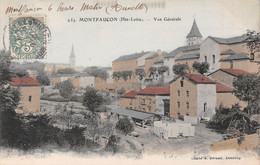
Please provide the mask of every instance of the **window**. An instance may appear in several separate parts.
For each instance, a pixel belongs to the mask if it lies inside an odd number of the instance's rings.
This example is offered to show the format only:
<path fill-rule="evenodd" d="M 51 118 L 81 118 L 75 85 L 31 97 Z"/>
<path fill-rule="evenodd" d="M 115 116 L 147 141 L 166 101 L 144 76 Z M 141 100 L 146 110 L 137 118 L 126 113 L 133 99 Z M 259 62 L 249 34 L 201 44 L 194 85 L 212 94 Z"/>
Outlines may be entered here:
<path fill-rule="evenodd" d="M 182 79 L 180 82 L 181 87 L 183 87 L 184 83 Z"/>
<path fill-rule="evenodd" d="M 205 62 L 207 62 L 207 56 L 203 57 L 205 58 Z"/>
<path fill-rule="evenodd" d="M 29 100 L 31 103 L 32 100 L 32 96 L 29 96 Z"/>
<path fill-rule="evenodd" d="M 133 100 L 131 98 L 130 100 L 130 105 L 134 104 L 133 103 Z"/>
<path fill-rule="evenodd" d="M 189 96 L 189 91 L 186 91 L 186 94 L 188 98 Z"/>
<path fill-rule="evenodd" d="M 250 55 L 250 59 L 253 60 L 254 60 L 254 53 L 251 53 Z"/>
<path fill-rule="evenodd" d="M 143 108 L 143 111 L 145 111 L 145 108 Z"/>
<path fill-rule="evenodd" d="M 149 106 L 149 111 L 151 111 L 151 106 Z"/>
<path fill-rule="evenodd" d="M 231 59 L 230 64 L 230 69 L 234 68 L 233 67 L 233 61 Z"/>
<path fill-rule="evenodd" d="M 215 62 L 215 55 L 213 55 L 213 65 Z"/>
<path fill-rule="evenodd" d="M 188 62 L 186 62 L 187 67 L 188 66 Z"/>
<path fill-rule="evenodd" d="M 178 89 L 178 96 L 180 96 L 180 91 Z"/>
<path fill-rule="evenodd" d="M 186 106 L 188 110 L 189 108 L 189 102 L 186 102 Z"/>
<path fill-rule="evenodd" d="M 178 106 L 179 109 L 180 107 L 180 102 L 177 102 Z"/>
<path fill-rule="evenodd" d="M 204 112 L 206 112 L 207 108 L 207 103 L 204 103 Z"/>
<path fill-rule="evenodd" d="M 189 113 L 186 113 L 186 116 L 189 116 Z"/>

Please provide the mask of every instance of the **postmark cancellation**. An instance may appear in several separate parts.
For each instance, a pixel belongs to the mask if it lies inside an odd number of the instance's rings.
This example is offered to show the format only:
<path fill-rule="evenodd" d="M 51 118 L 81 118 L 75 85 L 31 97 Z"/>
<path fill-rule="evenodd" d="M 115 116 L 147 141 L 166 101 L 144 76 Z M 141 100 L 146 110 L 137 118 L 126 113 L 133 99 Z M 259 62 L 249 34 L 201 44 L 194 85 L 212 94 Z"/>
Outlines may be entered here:
<path fill-rule="evenodd" d="M 33 15 L 29 16 L 19 15 L 12 15 L 14 16 L 9 16 L 9 40 L 10 52 L 11 56 L 15 59 L 45 59 L 47 56 L 47 51 L 46 46 L 47 48 L 46 39 L 46 16 L 44 15 Z"/>

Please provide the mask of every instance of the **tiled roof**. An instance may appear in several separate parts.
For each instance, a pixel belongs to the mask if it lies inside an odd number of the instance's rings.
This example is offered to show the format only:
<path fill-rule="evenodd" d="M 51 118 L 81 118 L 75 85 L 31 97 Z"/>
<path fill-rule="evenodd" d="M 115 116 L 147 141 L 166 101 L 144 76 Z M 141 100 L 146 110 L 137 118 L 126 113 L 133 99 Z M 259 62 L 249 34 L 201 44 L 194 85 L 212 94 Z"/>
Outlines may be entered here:
<path fill-rule="evenodd" d="M 245 42 L 248 37 L 249 36 L 243 35 L 241 36 L 240 36 L 229 38 L 223 38 L 213 37 L 209 36 L 209 38 L 210 38 L 217 42 L 217 43 L 224 44 L 232 44 Z"/>
<path fill-rule="evenodd" d="M 220 55 L 228 55 L 235 54 L 235 52 L 233 51 L 234 50 L 228 49 L 222 52 L 221 53 Z"/>
<path fill-rule="evenodd" d="M 185 54 L 176 59 L 176 61 L 181 60 L 192 59 L 201 57 L 200 56 L 200 54 L 198 53 L 195 53 L 191 54 Z"/>
<path fill-rule="evenodd" d="M 199 50 L 200 49 L 200 45 L 198 43 L 197 45 L 187 46 L 185 46 L 179 47 L 168 54 L 163 58 L 173 58 L 174 57 L 181 52 L 183 52 L 193 50 Z"/>
<path fill-rule="evenodd" d="M 130 60 L 137 59 L 150 52 L 142 52 L 140 53 L 136 53 L 134 54 L 121 56 L 112 62 L 117 62 Z"/>
<path fill-rule="evenodd" d="M 170 87 L 168 86 L 150 86 L 146 87 L 147 88 L 141 90 L 137 92 L 137 94 L 150 95 L 170 95 Z"/>
<path fill-rule="evenodd" d="M 233 89 L 228 87 L 221 83 L 216 83 L 216 92 L 218 93 L 222 93 L 233 92 Z"/>
<path fill-rule="evenodd" d="M 40 86 L 41 84 L 36 80 L 30 77 L 25 77 L 19 78 L 21 77 L 14 77 L 16 78 L 12 78 L 11 81 L 9 81 L 10 84 L 14 86 Z"/>
<path fill-rule="evenodd" d="M 135 97 L 137 92 L 134 90 L 133 90 L 129 92 L 124 94 L 125 95 L 120 96 L 123 98 L 134 98 Z"/>
<path fill-rule="evenodd" d="M 238 60 L 245 59 L 249 59 L 248 55 L 245 53 L 237 53 L 229 56 L 225 59 L 219 60 L 221 61 L 225 61 Z"/>
<path fill-rule="evenodd" d="M 202 36 L 197 26 L 195 19 L 194 20 L 194 21 L 191 29 L 189 33 L 186 38 L 193 37 L 202 37 Z"/>
<path fill-rule="evenodd" d="M 215 84 L 216 82 L 212 80 L 205 76 L 197 74 L 192 74 L 184 73 L 183 76 L 187 77 L 189 79 L 194 82 L 198 84 Z"/>
<path fill-rule="evenodd" d="M 252 74 L 248 72 L 243 70 L 237 69 L 219 69 L 222 70 L 224 72 L 225 72 L 237 77 L 237 76 L 242 75 L 247 76 L 245 75 L 249 75 Z"/>
<path fill-rule="evenodd" d="M 154 116 L 154 114 L 147 113 L 139 111 L 132 110 L 123 108 L 117 108 L 119 109 L 115 109 L 111 110 L 111 112 L 125 116 L 126 116 L 137 119 L 142 120 L 144 120 Z"/>

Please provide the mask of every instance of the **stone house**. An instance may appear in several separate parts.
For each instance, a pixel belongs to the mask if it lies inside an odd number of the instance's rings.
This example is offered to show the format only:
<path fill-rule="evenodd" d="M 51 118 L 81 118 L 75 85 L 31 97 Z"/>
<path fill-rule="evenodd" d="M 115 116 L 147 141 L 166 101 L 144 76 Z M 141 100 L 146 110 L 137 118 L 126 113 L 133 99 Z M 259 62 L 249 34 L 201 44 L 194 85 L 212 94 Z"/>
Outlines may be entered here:
<path fill-rule="evenodd" d="M 141 90 L 136 93 L 136 109 L 142 111 L 150 113 L 153 113 L 161 115 L 169 115 L 169 104 L 170 94 L 170 90 L 169 86 L 149 86 Z"/>
<path fill-rule="evenodd" d="M 239 75 L 243 75 L 245 76 L 250 74 L 252 74 L 248 72 L 240 69 L 220 69 L 216 71 L 209 74 L 208 75 L 208 76 L 216 81 L 221 83 L 229 87 L 233 88 L 233 84 L 234 78 L 238 77 Z"/>
<path fill-rule="evenodd" d="M 250 72 L 258 72 L 260 58 L 259 55 L 259 51 L 255 53 L 251 53 L 246 44 L 247 44 L 247 36 L 243 35 L 239 36 L 230 38 L 222 38 L 212 37 L 210 36 L 205 39 L 202 43 L 200 47 L 200 55 L 199 62 L 208 62 L 210 66 L 208 72 L 210 73 L 215 71 L 221 68 L 222 69 L 241 69 Z"/>
<path fill-rule="evenodd" d="M 41 84 L 37 81 L 34 79 L 30 77 L 24 77 L 20 78 L 18 77 L 14 77 L 16 78 L 12 78 L 10 82 L 8 83 L 12 86 L 19 89 L 21 96 L 19 104 L 16 110 L 17 113 L 36 113 L 40 112 L 40 102 L 41 88 Z"/>
<path fill-rule="evenodd" d="M 199 118 L 204 117 L 212 117 L 215 113 L 215 109 L 217 105 L 216 94 L 216 82 L 212 80 L 205 76 L 196 74 L 185 74 L 177 77 L 170 82 L 170 117 L 175 118 L 183 118 L 185 115 Z"/>
<path fill-rule="evenodd" d="M 120 99 L 121 106 L 122 108 L 131 109 L 135 109 L 136 111 L 137 107 L 136 96 L 136 91 L 134 90 L 132 91 L 131 91 L 122 95 Z"/>
<path fill-rule="evenodd" d="M 152 56 L 154 54 L 151 52 L 140 52 L 142 53 L 138 53 L 127 55 L 121 56 L 112 62 L 112 69 L 114 74 L 114 72 L 131 71 L 133 75 L 126 80 L 125 81 L 122 77 L 118 80 L 114 79 L 113 81 L 113 85 L 116 92 L 117 91 L 122 88 L 125 88 L 126 92 L 128 92 L 132 90 L 137 90 L 141 89 L 141 83 L 138 77 L 138 75 L 135 75 L 135 70 L 143 66 L 144 68 L 145 64 L 145 59 L 148 57 Z"/>
<path fill-rule="evenodd" d="M 241 106 L 242 109 L 246 107 L 247 105 L 247 103 L 243 101 L 240 101 L 234 94 L 234 90 L 232 88 L 228 87 L 221 83 L 216 83 L 217 100 L 217 108 L 221 107 L 219 106 L 230 108 L 237 103 Z"/>

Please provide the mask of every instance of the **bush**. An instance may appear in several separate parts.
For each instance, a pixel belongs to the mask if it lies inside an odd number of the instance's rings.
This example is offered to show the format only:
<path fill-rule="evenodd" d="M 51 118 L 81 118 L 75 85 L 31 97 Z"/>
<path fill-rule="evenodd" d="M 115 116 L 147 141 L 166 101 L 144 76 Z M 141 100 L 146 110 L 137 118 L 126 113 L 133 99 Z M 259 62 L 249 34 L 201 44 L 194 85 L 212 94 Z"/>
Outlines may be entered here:
<path fill-rule="evenodd" d="M 41 96 L 41 100 L 53 101 L 58 102 L 68 102 L 71 100 L 68 98 L 51 98 L 47 96 Z"/>
<path fill-rule="evenodd" d="M 83 96 L 72 95 L 70 98 L 70 101 L 76 102 L 83 103 Z"/>
<path fill-rule="evenodd" d="M 122 87 L 122 88 L 117 91 L 118 95 L 121 95 L 125 93 L 126 92 L 125 88 Z"/>
<path fill-rule="evenodd" d="M 43 86 L 47 85 L 46 86 L 50 85 L 50 81 L 47 75 L 45 74 L 39 74 L 36 78 L 37 81 L 41 83 L 41 85 L 45 85 Z"/>
<path fill-rule="evenodd" d="M 182 75 L 182 74 L 187 72 L 188 69 L 189 71 L 189 69 L 188 65 L 184 64 L 178 64 L 174 65 L 172 69 L 175 75 Z"/>
<path fill-rule="evenodd" d="M 83 133 L 84 129 L 82 128 L 80 128 L 76 126 L 71 129 L 65 131 L 64 136 L 65 140 L 68 141 L 69 144 L 71 149 L 74 149 L 81 146 L 84 146 L 85 142 L 85 136 L 84 138 Z"/>
<path fill-rule="evenodd" d="M 59 88 L 60 96 L 64 97 L 65 98 L 70 98 L 73 92 L 74 88 L 74 87 L 71 81 L 69 80 L 65 80 L 67 81 L 63 81 L 60 86 Z"/>
<path fill-rule="evenodd" d="M 113 152 L 114 155 L 116 152 L 118 152 L 119 148 L 118 144 L 120 140 L 120 137 L 114 136 L 116 135 L 111 135 L 109 138 L 109 140 L 105 148 L 105 151 Z"/>
<path fill-rule="evenodd" d="M 209 63 L 205 62 L 200 63 L 195 61 L 192 66 L 199 74 L 203 75 L 205 72 L 206 74 L 209 68 Z"/>
<path fill-rule="evenodd" d="M 117 123 L 116 125 L 116 129 L 117 129 L 121 131 L 126 135 L 129 133 L 131 133 L 134 129 L 133 125 L 128 118 L 122 118 L 124 119 L 120 119 Z"/>
<path fill-rule="evenodd" d="M 90 111 L 94 113 L 97 109 L 99 107 L 103 104 L 103 98 L 101 94 L 99 94 L 97 90 L 91 87 L 87 87 L 84 94 L 83 101 L 83 105 L 89 109 Z"/>
<path fill-rule="evenodd" d="M 216 113 L 207 125 L 208 127 L 218 129 L 227 130 L 227 134 L 224 138 L 224 139 L 228 139 L 242 136 L 245 134 L 250 134 L 255 133 L 256 129 L 255 131 L 253 124 L 250 120 L 250 116 L 244 112 L 240 110 L 240 109 L 239 105 L 233 105 L 232 108 L 226 108 L 220 107 L 220 108 L 216 110 Z"/>

